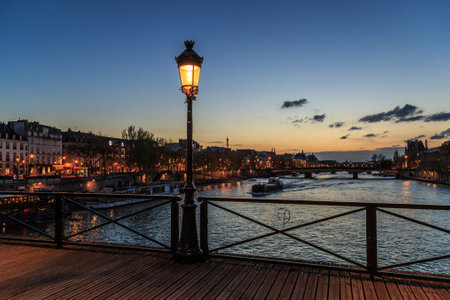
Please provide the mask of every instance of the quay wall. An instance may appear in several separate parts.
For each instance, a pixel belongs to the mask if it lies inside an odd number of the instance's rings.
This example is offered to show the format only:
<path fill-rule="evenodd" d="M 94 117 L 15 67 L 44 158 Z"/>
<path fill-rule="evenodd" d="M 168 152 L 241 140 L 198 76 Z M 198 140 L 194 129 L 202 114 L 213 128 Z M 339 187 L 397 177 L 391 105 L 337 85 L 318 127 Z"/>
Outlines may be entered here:
<path fill-rule="evenodd" d="M 116 189 L 121 189 L 129 187 L 139 181 L 138 175 L 130 173 L 126 173 L 124 174 L 115 174 L 104 176 L 76 177 L 61 177 L 57 176 L 39 177 L 32 177 L 18 180 L 14 180 L 9 177 L 0 177 L 0 190 L 44 191 L 65 192 L 84 192 L 88 191 L 97 192 L 101 191 L 104 187 L 110 187 Z"/>

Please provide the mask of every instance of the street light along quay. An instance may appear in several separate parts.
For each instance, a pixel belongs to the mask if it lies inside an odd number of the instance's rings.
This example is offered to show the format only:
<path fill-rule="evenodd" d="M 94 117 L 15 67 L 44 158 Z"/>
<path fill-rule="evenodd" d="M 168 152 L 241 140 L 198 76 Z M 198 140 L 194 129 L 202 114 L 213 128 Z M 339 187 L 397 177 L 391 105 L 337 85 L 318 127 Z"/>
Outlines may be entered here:
<path fill-rule="evenodd" d="M 194 41 L 187 41 L 185 43 L 186 49 L 175 59 L 177 63 L 181 82 L 181 91 L 186 95 L 187 111 L 187 143 L 186 166 L 186 183 L 184 188 L 185 198 L 182 208 L 183 212 L 181 235 L 180 242 L 175 257 L 178 262 L 189 263 L 202 260 L 203 256 L 199 247 L 196 223 L 196 205 L 194 199 L 194 194 L 196 189 L 193 183 L 193 166 L 192 137 L 192 104 L 198 93 L 198 84 L 200 72 L 203 60 L 193 49 Z"/>

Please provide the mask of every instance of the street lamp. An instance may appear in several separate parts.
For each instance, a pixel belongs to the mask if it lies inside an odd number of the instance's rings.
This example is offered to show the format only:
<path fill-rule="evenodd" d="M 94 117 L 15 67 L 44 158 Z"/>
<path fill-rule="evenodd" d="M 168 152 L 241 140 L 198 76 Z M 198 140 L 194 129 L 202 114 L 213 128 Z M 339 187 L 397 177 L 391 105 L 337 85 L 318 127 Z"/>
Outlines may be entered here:
<path fill-rule="evenodd" d="M 194 194 L 196 189 L 193 183 L 193 175 L 192 126 L 192 103 L 198 93 L 198 84 L 201 67 L 203 60 L 193 49 L 194 41 L 184 41 L 186 48 L 175 60 L 178 66 L 181 84 L 181 91 L 186 95 L 187 111 L 187 143 L 186 166 L 186 183 L 184 188 L 185 198 L 182 208 L 183 212 L 181 236 L 179 246 L 175 256 L 177 261 L 186 263 L 198 261 L 204 259 L 199 248 L 196 223 L 196 205 L 194 199 Z"/>

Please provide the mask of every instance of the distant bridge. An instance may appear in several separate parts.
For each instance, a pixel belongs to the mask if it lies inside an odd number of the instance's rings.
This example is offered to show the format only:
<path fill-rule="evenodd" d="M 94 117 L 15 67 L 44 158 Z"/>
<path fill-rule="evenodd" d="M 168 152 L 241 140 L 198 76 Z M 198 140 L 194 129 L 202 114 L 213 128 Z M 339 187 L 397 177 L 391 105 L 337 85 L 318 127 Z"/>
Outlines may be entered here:
<path fill-rule="evenodd" d="M 314 168 L 303 168 L 283 170 L 273 170 L 272 173 L 275 176 L 285 175 L 298 174 L 304 174 L 304 178 L 311 178 L 314 173 L 318 174 L 319 173 L 327 172 L 331 173 L 342 172 L 347 172 L 353 175 L 352 179 L 358 179 L 358 173 L 364 173 L 371 174 L 372 171 L 388 171 L 386 170 L 382 170 L 371 167 L 316 167 Z"/>

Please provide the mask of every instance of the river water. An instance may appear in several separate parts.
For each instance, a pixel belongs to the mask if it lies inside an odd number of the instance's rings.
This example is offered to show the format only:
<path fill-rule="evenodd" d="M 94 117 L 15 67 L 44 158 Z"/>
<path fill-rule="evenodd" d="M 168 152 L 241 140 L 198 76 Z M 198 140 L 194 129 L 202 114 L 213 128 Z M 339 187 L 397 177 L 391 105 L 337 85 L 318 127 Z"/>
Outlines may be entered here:
<path fill-rule="evenodd" d="M 398 180 L 369 175 L 360 175 L 360 179 L 354 180 L 347 173 L 327 174 L 316 174 L 314 179 L 283 177 L 284 189 L 266 196 L 254 197 L 249 193 L 253 184 L 267 179 L 251 179 L 238 182 L 213 185 L 200 188 L 198 194 L 202 196 L 265 198 L 331 201 L 378 202 L 388 203 L 450 204 L 450 188 L 447 186 L 407 180 Z M 378 265 L 384 266 L 445 255 L 450 253 L 450 235 L 445 233 L 377 211 Z M 365 211 L 352 214 L 287 232 L 291 235 L 365 265 L 366 261 L 365 234 Z M 275 228 L 282 229 L 353 210 L 358 208 L 323 206 L 216 202 L 220 205 Z M 327 263 L 350 264 L 344 260 L 277 233 L 268 237 L 221 250 L 220 253 L 227 253 L 291 259 Z M 249 238 L 272 232 L 272 230 L 210 205 L 208 209 L 209 219 L 209 248 L 213 249 Z M 141 213 L 120 222 L 167 245 L 170 245 L 170 205 L 164 205 L 155 209 Z M 88 241 L 132 244 L 153 246 L 157 244 L 114 224 L 111 224 L 69 239 L 75 241 Z M 446 229 L 450 228 L 450 212 L 406 209 L 387 209 L 393 212 L 429 223 Z M 85 211 L 80 211 L 68 216 L 66 224 L 66 236 L 105 222 L 102 218 Z M 397 268 L 401 270 L 411 270 L 445 274 L 450 275 L 450 258 L 411 266 Z M 116 218 L 156 204 L 147 203 L 103 211 L 109 217 Z M 54 231 L 51 224 L 44 229 L 49 232 Z"/>

